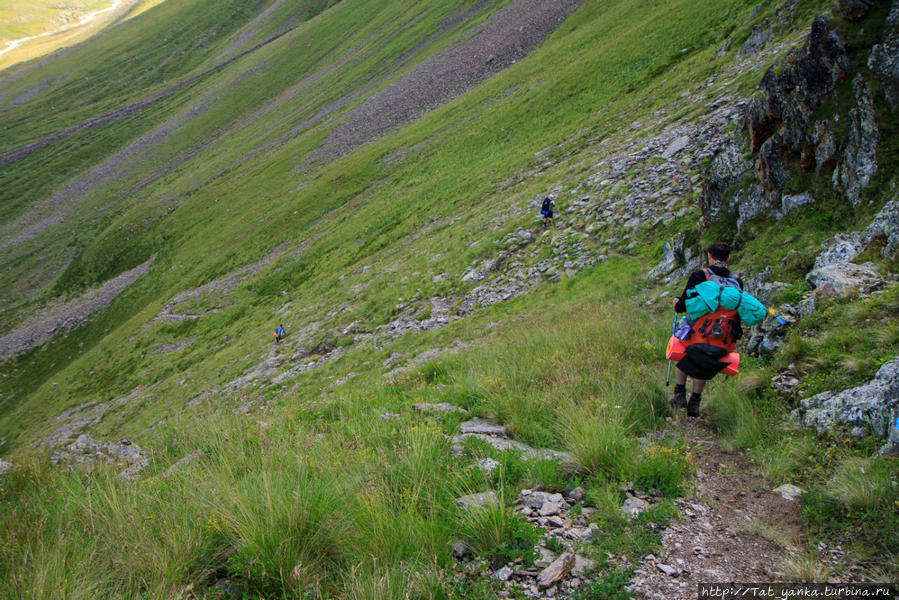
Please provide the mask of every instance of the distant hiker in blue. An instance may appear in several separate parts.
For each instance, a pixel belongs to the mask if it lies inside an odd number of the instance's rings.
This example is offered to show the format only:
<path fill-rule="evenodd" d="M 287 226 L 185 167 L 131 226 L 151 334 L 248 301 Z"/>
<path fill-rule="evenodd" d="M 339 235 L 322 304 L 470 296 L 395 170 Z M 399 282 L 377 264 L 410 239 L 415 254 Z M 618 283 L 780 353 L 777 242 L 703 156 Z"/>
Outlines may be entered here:
<path fill-rule="evenodd" d="M 541 208 L 540 213 L 543 217 L 543 222 L 544 228 L 548 227 L 549 223 L 552 223 L 554 227 L 553 209 L 555 205 L 554 201 L 550 196 L 546 196 L 542 204 Z"/>
<path fill-rule="evenodd" d="M 282 338 L 284 334 L 284 330 L 282 325 L 279 324 L 279 325 L 276 329 L 273 334 L 275 339 L 276 344 L 279 343 Z"/>
<path fill-rule="evenodd" d="M 698 417 L 701 397 L 706 381 L 712 378 L 728 365 L 720 360 L 734 350 L 736 342 L 742 335 L 742 322 L 738 311 L 722 307 L 692 323 L 694 333 L 686 340 L 687 348 L 686 356 L 677 363 L 674 396 L 669 402 L 676 407 L 686 407 L 688 417 Z M 695 296 L 694 288 L 706 281 L 713 281 L 721 287 L 732 286 L 742 291 L 743 281 L 731 273 L 727 267 L 730 254 L 730 246 L 721 242 L 715 242 L 707 249 L 707 256 L 710 267 L 693 272 L 688 280 L 683 294 L 674 300 L 674 310 L 678 313 L 687 312 L 687 298 Z M 692 392 L 688 402 L 686 396 L 686 381 L 688 376 L 693 378 Z"/>

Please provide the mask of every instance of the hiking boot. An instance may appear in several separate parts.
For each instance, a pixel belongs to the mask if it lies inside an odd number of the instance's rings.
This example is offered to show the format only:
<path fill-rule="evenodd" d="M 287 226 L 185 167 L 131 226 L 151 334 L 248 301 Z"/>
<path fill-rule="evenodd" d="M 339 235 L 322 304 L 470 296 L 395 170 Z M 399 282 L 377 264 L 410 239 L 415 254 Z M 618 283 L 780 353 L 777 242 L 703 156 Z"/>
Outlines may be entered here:
<path fill-rule="evenodd" d="M 690 399 L 686 406 L 687 410 L 687 416 L 693 418 L 699 417 L 699 406 L 702 398 L 693 394 Z"/>
<path fill-rule="evenodd" d="M 687 406 L 687 402 L 685 392 L 678 392 L 676 391 L 673 397 L 669 401 L 670 405 L 676 408 L 683 408 Z"/>

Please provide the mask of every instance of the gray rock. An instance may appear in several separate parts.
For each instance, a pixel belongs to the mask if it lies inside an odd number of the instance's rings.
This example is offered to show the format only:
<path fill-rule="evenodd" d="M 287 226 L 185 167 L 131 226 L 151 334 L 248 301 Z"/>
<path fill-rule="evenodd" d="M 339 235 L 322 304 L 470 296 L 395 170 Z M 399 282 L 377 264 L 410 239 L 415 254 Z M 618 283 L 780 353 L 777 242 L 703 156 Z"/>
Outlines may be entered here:
<path fill-rule="evenodd" d="M 492 579 L 505 582 L 509 580 L 515 572 L 509 567 L 505 566 L 500 569 L 496 571 L 491 575 Z"/>
<path fill-rule="evenodd" d="M 507 435 L 507 431 L 505 427 L 494 421 L 480 418 L 476 418 L 462 423 L 460 427 L 462 434 L 475 434 L 491 436 L 497 436 L 502 437 Z"/>
<path fill-rule="evenodd" d="M 831 170 L 835 167 L 837 158 L 837 143 L 832 127 L 828 121 L 816 121 L 814 130 L 813 141 L 816 150 L 814 155 L 816 167 L 816 172 L 820 173 Z"/>
<path fill-rule="evenodd" d="M 877 270 L 870 262 L 863 265 L 857 265 L 853 263 L 837 263 L 812 270 L 806 277 L 807 282 L 814 288 L 824 285 L 830 285 L 838 296 L 845 296 L 857 291 L 863 294 L 868 294 L 884 287 L 884 282 Z"/>
<path fill-rule="evenodd" d="M 395 420 L 401 418 L 398 414 L 390 412 L 384 412 L 378 417 L 382 420 L 388 421 L 389 420 Z"/>
<path fill-rule="evenodd" d="M 879 454 L 883 456 L 899 453 L 899 410 L 892 410 L 890 414 L 889 423 L 889 433 L 887 441 L 879 450 Z"/>
<path fill-rule="evenodd" d="M 485 472 L 489 473 L 493 471 L 500 466 L 499 462 L 491 458 L 483 458 L 478 463 L 478 467 Z"/>
<path fill-rule="evenodd" d="M 523 505 L 538 511 L 547 503 L 551 503 L 561 505 L 564 500 L 561 494 L 555 494 L 544 492 L 527 490 L 523 490 L 518 499 Z"/>
<path fill-rule="evenodd" d="M 737 58 L 745 58 L 754 55 L 765 47 L 772 37 L 772 30 L 770 26 L 764 27 L 760 25 L 755 25 L 749 37 L 737 52 Z"/>
<path fill-rule="evenodd" d="M 772 357 L 780 346 L 781 346 L 785 343 L 785 339 L 781 336 L 776 334 L 767 333 L 762 338 L 759 343 L 757 352 L 759 357 L 765 359 Z"/>
<path fill-rule="evenodd" d="M 546 520 L 546 525 L 551 528 L 560 529 L 558 528 L 563 528 L 565 524 L 565 520 L 560 517 L 561 516 L 549 516 Z M 553 503 L 547 503 L 541 508 L 545 509 Z"/>
<path fill-rule="evenodd" d="M 883 41 L 873 47 L 868 60 L 868 66 L 878 79 L 884 92 L 886 98 L 893 112 L 899 109 L 899 0 L 894 0 L 892 7 L 885 22 L 885 27 L 883 33 Z"/>
<path fill-rule="evenodd" d="M 779 191 L 766 192 L 764 188 L 759 184 L 755 183 L 745 190 L 739 191 L 734 197 L 737 204 L 737 224 L 740 227 L 757 216 L 768 213 L 775 205 L 779 205 Z"/>
<path fill-rule="evenodd" d="M 102 463 L 119 465 L 127 468 L 118 476 L 130 479 L 149 464 L 149 458 L 144 455 L 141 447 L 124 438 L 118 442 L 105 442 L 94 439 L 85 434 L 80 434 L 73 443 L 53 451 L 50 459 L 54 464 L 65 463 L 72 463 L 80 465 L 87 465 L 95 463 Z"/>
<path fill-rule="evenodd" d="M 677 577 L 680 571 L 676 568 L 662 563 L 657 563 L 656 566 L 657 569 L 664 574 L 670 577 Z"/>
<path fill-rule="evenodd" d="M 899 408 L 899 357 L 884 364 L 870 382 L 864 385 L 839 392 L 830 391 L 802 400 L 799 407 L 791 415 L 804 426 L 814 428 L 821 434 L 828 431 L 840 431 L 848 428 L 850 435 L 861 438 L 869 433 L 879 436 L 892 435 L 890 426 L 894 424 L 893 415 Z"/>
<path fill-rule="evenodd" d="M 549 449 L 537 449 L 518 441 L 491 435 L 471 433 L 463 433 L 452 438 L 452 448 L 454 453 L 458 454 L 462 452 L 464 441 L 469 438 L 473 438 L 481 440 L 500 451 L 513 450 L 520 452 L 523 460 L 552 460 L 557 461 L 566 466 L 572 466 L 576 464 L 576 460 L 574 456 L 568 453 Z"/>
<path fill-rule="evenodd" d="M 799 151 L 804 137 L 803 133 L 812 123 L 822 98 L 831 93 L 849 72 L 849 58 L 844 46 L 825 16 L 819 16 L 814 21 L 804 47 L 793 52 L 768 70 L 763 77 L 760 87 L 762 94 L 754 97 L 748 107 L 748 121 L 750 137 L 750 150 L 755 153 L 772 136 L 778 135 L 791 150 Z"/>
<path fill-rule="evenodd" d="M 752 164 L 743 158 L 742 143 L 737 139 L 728 139 L 714 156 L 703 179 L 699 200 L 701 210 L 706 219 L 712 222 L 719 221 L 736 213 L 737 206 L 728 192 L 730 188 L 752 169 Z"/>
<path fill-rule="evenodd" d="M 778 494 L 786 500 L 795 501 L 806 491 L 792 484 L 784 484 L 773 490 L 774 493 Z"/>
<path fill-rule="evenodd" d="M 850 125 L 845 149 L 840 163 L 834 173 L 834 184 L 840 184 L 848 200 L 856 207 L 861 200 L 861 191 L 866 187 L 877 173 L 876 148 L 880 136 L 876 122 L 873 101 L 867 85 L 861 75 L 857 75 L 852 82 L 855 93 L 857 106 L 849 111 Z"/>
<path fill-rule="evenodd" d="M 458 540 L 453 543 L 452 547 L 452 551 L 453 555 L 456 559 L 460 559 L 464 558 L 467 553 L 469 549 L 467 543 Z"/>
<path fill-rule="evenodd" d="M 556 555 L 551 551 L 543 546 L 537 546 L 536 548 L 541 557 L 534 562 L 535 566 L 542 568 L 546 568 L 556 560 Z"/>
<path fill-rule="evenodd" d="M 403 355 L 398 352 L 395 352 L 389 356 L 384 362 L 384 367 L 388 367 L 393 364 L 402 360 L 403 360 Z"/>
<path fill-rule="evenodd" d="M 491 490 L 486 492 L 478 493 L 464 496 L 456 499 L 457 505 L 466 510 L 492 505 L 497 505 L 499 500 L 495 492 Z"/>
<path fill-rule="evenodd" d="M 464 414 L 468 414 L 466 410 L 447 402 L 442 402 L 440 403 L 416 403 L 412 405 L 413 410 L 424 413 L 446 413 L 459 412 Z"/>
<path fill-rule="evenodd" d="M 570 553 L 564 553 L 547 567 L 541 571 L 537 578 L 537 585 L 542 588 L 547 588 L 562 580 L 567 574 L 574 564 L 574 555 Z"/>
<path fill-rule="evenodd" d="M 679 264 L 683 264 L 684 260 L 684 242 L 686 236 L 682 231 L 665 243 L 665 250 L 660 261 L 649 273 L 649 279 L 657 279 L 666 275 L 676 269 Z"/>
<path fill-rule="evenodd" d="M 595 568 L 595 561 L 575 554 L 574 563 L 571 570 L 572 574 L 576 576 L 581 577 L 591 570 Z"/>
<path fill-rule="evenodd" d="M 578 486 L 567 493 L 567 497 L 573 501 L 578 502 L 584 499 L 585 495 L 585 491 L 582 487 Z"/>
<path fill-rule="evenodd" d="M 13 469 L 13 463 L 4 460 L 0 457 L 0 475 L 7 473 Z"/>
<path fill-rule="evenodd" d="M 814 269 L 819 269 L 830 266 L 849 262 L 863 250 L 864 246 L 861 235 L 857 233 L 851 233 L 849 234 L 839 234 L 829 239 L 822 244 L 823 250 L 816 259 L 814 265 Z"/>
<path fill-rule="evenodd" d="M 623 504 L 620 508 L 620 512 L 628 519 L 632 519 L 648 509 L 650 506 L 648 502 L 634 496 L 629 495 Z"/>
<path fill-rule="evenodd" d="M 781 215 L 785 215 L 790 212 L 802 206 L 815 203 L 815 199 L 808 192 L 804 192 L 796 195 L 787 195 L 782 197 L 781 202 Z"/>
<path fill-rule="evenodd" d="M 687 147 L 690 142 L 690 136 L 682 136 L 672 141 L 662 154 L 662 158 L 669 160 Z"/>
<path fill-rule="evenodd" d="M 554 502 L 550 501 L 545 503 L 540 507 L 538 515 L 546 517 L 549 516 L 558 515 L 562 509 L 562 504 L 559 502 Z"/>
<path fill-rule="evenodd" d="M 774 136 L 765 141 L 760 148 L 756 166 L 756 172 L 757 178 L 766 191 L 778 191 L 782 189 L 784 185 L 790 177 L 790 173 L 785 167 L 783 160 L 783 150 L 781 144 L 781 138 L 778 136 Z"/>
<path fill-rule="evenodd" d="M 800 380 L 796 373 L 788 370 L 789 371 L 782 371 L 771 378 L 771 387 L 785 393 L 790 393 L 800 384 Z"/>
<path fill-rule="evenodd" d="M 884 245 L 881 251 L 881 255 L 888 260 L 894 259 L 899 253 L 899 200 L 891 200 L 885 204 L 870 224 L 861 235 L 861 243 L 867 245 L 875 241 L 881 241 Z"/>

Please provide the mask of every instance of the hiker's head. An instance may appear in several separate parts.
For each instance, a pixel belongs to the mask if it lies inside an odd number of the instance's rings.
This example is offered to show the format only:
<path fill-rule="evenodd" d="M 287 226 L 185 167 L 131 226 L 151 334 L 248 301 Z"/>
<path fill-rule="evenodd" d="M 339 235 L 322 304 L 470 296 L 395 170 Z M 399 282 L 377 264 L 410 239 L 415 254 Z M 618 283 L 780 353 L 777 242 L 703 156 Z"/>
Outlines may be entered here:
<path fill-rule="evenodd" d="M 728 244 L 721 242 L 715 242 L 709 246 L 707 251 L 710 265 L 716 263 L 725 264 L 728 262 L 730 254 L 730 247 Z"/>

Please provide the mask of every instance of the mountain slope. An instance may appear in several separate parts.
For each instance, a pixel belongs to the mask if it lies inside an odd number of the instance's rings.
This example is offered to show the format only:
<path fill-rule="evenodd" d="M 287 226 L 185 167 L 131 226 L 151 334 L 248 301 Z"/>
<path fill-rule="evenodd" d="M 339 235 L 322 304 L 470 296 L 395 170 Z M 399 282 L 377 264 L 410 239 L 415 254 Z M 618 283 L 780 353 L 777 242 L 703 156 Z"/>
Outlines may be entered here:
<path fill-rule="evenodd" d="M 11 595 L 191 597 L 227 595 L 225 577 L 248 594 L 318 597 L 492 597 L 487 577 L 460 575 L 448 549 L 458 538 L 493 567 L 531 561 L 532 533 L 511 510 L 498 509 L 499 539 L 485 540 L 490 527 L 456 508 L 455 497 L 491 489 L 510 502 L 522 485 L 569 491 L 582 485 L 606 538 L 570 549 L 594 556 L 593 594 L 622 593 L 636 563 L 659 543 L 654 532 L 671 520 L 691 470 L 689 430 L 662 443 L 645 434 L 666 428 L 659 343 L 670 329 L 667 295 L 680 292 L 678 276 L 658 282 L 644 275 L 680 232 L 679 261 L 718 234 L 737 240 L 736 265 L 777 277 L 804 276 L 820 242 L 837 232 L 864 228 L 886 200 L 869 192 L 871 204 L 852 211 L 829 195 L 773 226 L 765 215 L 740 227 L 703 220 L 698 200 L 718 157 L 732 150 L 748 98 L 771 63 L 802 43 L 812 19 L 829 1 L 759 6 L 742 0 L 573 2 L 487 1 L 388 3 L 370 0 L 222 2 L 194 1 L 163 4 L 64 54 L 2 72 L 2 193 L 0 453 L 25 466 L 7 484 L 3 568 L 17 577 L 3 582 Z M 792 402 L 767 391 L 767 379 L 755 389 L 713 384 L 709 409 L 717 430 L 769 458 L 778 446 L 762 433 Z M 440 400 L 501 421 L 514 441 L 574 455 L 574 468 L 469 443 L 455 456 L 445 436 L 457 435 L 462 416 L 421 416 L 411 404 Z M 846 382 L 864 381 L 897 347 L 895 319 L 886 315 L 897 293 L 891 287 L 880 297 L 845 304 L 845 310 L 888 331 L 875 359 L 860 359 Z M 619 511 L 623 484 L 636 480 L 653 491 L 652 509 L 630 527 Z M 819 485 L 842 459 L 862 450 L 847 444 L 844 455 L 819 452 L 830 471 L 812 472 L 799 459 L 773 474 Z M 806 359 L 809 345 L 797 328 L 774 364 L 798 360 L 818 387 L 831 380 Z M 886 143 L 875 191 L 895 183 L 888 119 L 877 113 Z M 540 201 L 550 191 L 558 198 L 557 228 L 544 232 L 535 217 Z M 895 495 L 888 490 L 853 527 L 869 527 Z M 27 532 L 43 513 L 52 515 L 56 541 Z M 774 367 L 747 357 L 743 369 L 762 379 Z M 487 457 L 505 465 L 491 475 L 468 466 Z M 877 33 L 887 11 L 879 6 L 863 25 Z M 104 564 L 123 545 L 123 568 L 111 574 Z M 828 343 L 862 348 L 841 329 Z M 814 318 L 840 320 L 842 300 Z M 55 567 L 40 572 L 28 566 L 32 554 Z M 820 448 L 801 433 L 787 447 Z M 91 474 L 84 481 L 63 471 L 72 464 Z M 280 323 L 288 335 L 275 345 L 270 332 Z M 892 540 L 877 537 L 872 548 L 896 548 Z M 130 513 L 147 515 L 146 524 L 128 525 Z M 43 486 L 58 486 L 59 494 L 43 499 Z"/>

